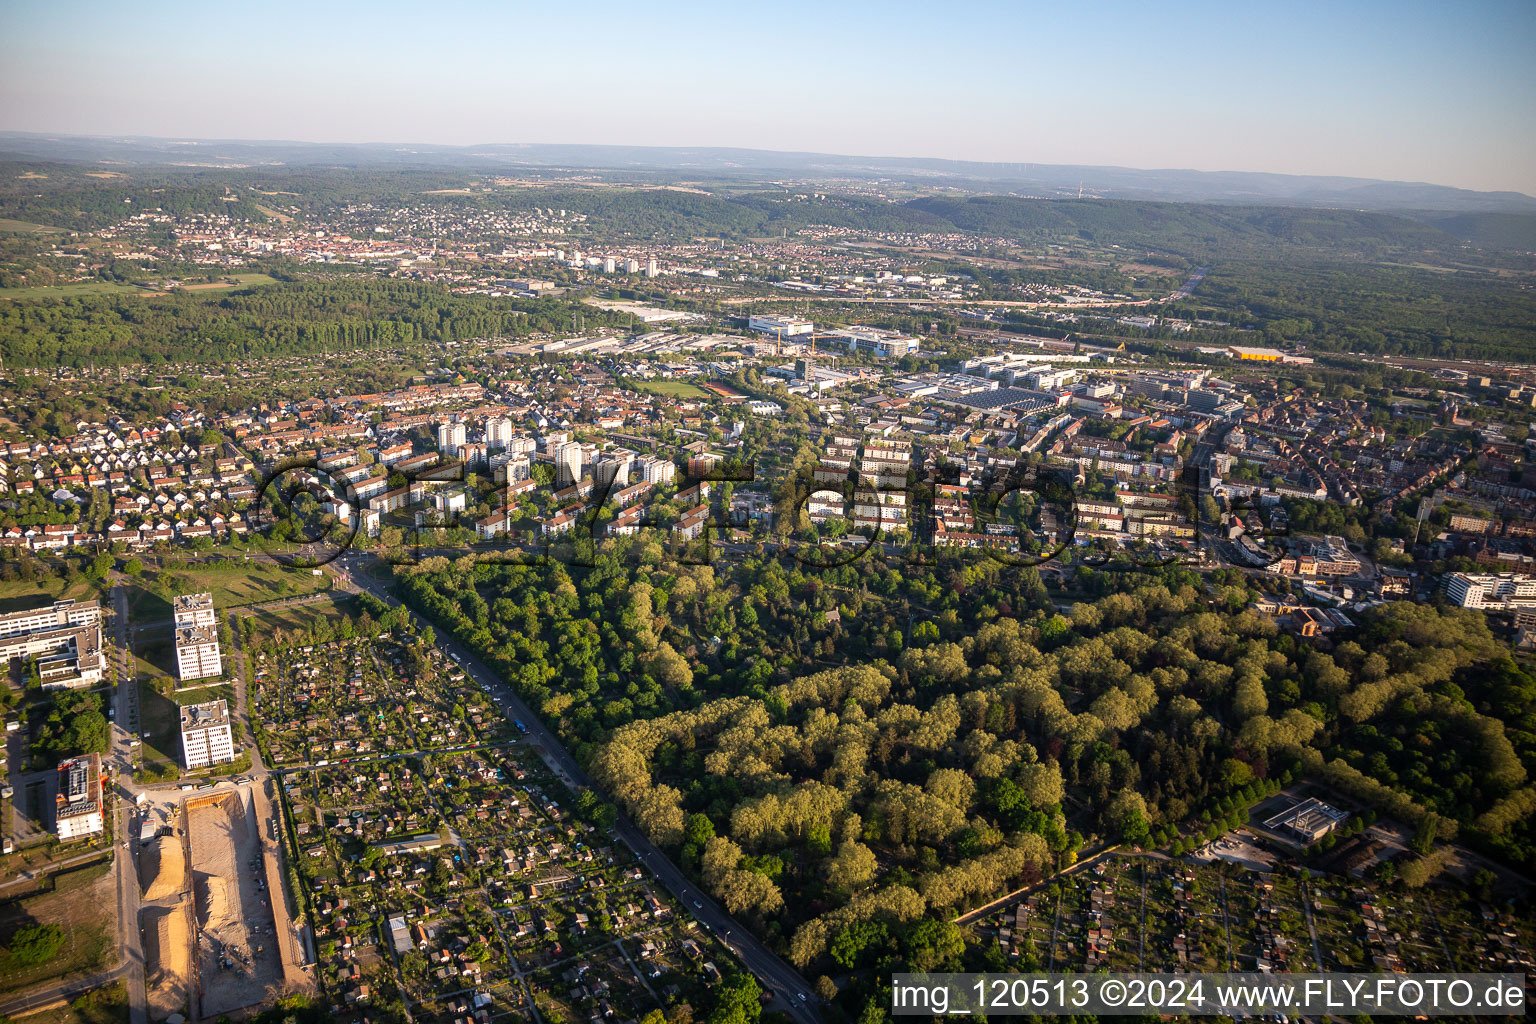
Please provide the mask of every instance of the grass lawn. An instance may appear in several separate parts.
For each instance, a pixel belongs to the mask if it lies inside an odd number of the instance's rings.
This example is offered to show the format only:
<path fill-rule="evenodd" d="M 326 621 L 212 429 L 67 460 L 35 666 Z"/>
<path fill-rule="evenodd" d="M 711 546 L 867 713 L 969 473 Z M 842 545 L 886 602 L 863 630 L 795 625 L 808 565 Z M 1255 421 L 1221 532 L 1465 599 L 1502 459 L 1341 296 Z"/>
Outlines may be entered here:
<path fill-rule="evenodd" d="M 641 391 L 663 396 L 683 398 L 699 398 L 708 397 L 708 393 L 696 385 L 685 381 L 654 381 L 638 380 L 630 383 Z"/>
<path fill-rule="evenodd" d="M 334 622 L 347 617 L 355 617 L 358 613 L 356 601 L 351 595 L 332 601 L 322 601 L 310 604 L 254 614 L 254 628 L 257 633 L 270 633 L 278 629 L 287 631 L 306 630 L 319 618 L 323 617 Z"/>

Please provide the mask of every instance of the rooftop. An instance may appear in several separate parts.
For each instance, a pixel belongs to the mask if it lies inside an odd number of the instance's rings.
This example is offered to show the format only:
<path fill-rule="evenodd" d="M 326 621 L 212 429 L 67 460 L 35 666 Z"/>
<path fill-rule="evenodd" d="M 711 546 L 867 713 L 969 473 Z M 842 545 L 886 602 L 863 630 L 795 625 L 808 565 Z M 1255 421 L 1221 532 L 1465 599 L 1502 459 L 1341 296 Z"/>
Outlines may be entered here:
<path fill-rule="evenodd" d="M 181 710 L 181 728 L 183 732 L 194 729 L 209 728 L 227 724 L 229 719 L 226 699 L 221 699 L 200 704 L 183 706 Z"/>

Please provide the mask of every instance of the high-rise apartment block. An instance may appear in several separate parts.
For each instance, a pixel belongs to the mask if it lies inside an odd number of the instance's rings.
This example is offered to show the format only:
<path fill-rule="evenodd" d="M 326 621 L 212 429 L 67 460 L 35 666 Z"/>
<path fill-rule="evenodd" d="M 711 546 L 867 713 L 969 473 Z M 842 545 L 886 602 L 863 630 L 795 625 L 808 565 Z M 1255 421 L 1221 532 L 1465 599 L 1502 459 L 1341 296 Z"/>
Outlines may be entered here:
<path fill-rule="evenodd" d="M 173 600 L 174 638 L 178 679 L 185 681 L 222 675 L 222 662 L 217 629 L 217 620 L 211 593 L 180 595 Z"/>
<path fill-rule="evenodd" d="M 181 741 L 184 766 L 189 770 L 234 761 L 235 756 L 226 700 L 220 699 L 202 704 L 182 706 L 180 718 Z"/>

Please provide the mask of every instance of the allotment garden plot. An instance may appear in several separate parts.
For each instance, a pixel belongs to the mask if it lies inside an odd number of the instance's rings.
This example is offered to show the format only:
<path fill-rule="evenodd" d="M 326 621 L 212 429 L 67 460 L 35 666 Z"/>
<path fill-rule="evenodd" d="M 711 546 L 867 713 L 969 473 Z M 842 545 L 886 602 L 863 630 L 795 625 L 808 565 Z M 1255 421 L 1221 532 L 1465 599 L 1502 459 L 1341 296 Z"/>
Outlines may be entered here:
<path fill-rule="evenodd" d="M 282 773 L 297 872 L 315 930 L 320 976 L 340 996 L 341 1020 L 359 1019 L 381 1003 L 399 1001 L 415 1020 L 534 1019 L 533 1002 L 544 1017 L 640 1019 L 652 1009 L 708 1001 L 706 990 L 733 961 L 729 951 L 717 944 L 608 831 L 603 804 L 590 793 L 577 800 L 487 694 L 438 649 L 406 638 L 383 637 L 278 649 L 258 643 L 251 646 L 251 689 L 272 761 Z"/>
<path fill-rule="evenodd" d="M 1022 970 L 1085 971 L 1169 970 L 1209 972 L 1342 972 L 1529 971 L 1536 951 L 1536 927 L 1497 907 L 1482 904 L 1458 879 L 1418 889 L 1388 886 L 1286 866 L 1274 871 L 1254 871 L 1227 862 L 1147 856 L 1112 856 L 1043 884 L 976 923 L 978 934 L 995 942 L 1006 962 Z"/>
<path fill-rule="evenodd" d="M 506 742 L 516 732 L 492 699 L 467 680 L 462 670 L 438 650 L 385 639 L 354 639 L 279 651 L 258 649 L 253 658 L 255 707 L 265 729 L 274 766 L 323 765 L 435 748 Z"/>

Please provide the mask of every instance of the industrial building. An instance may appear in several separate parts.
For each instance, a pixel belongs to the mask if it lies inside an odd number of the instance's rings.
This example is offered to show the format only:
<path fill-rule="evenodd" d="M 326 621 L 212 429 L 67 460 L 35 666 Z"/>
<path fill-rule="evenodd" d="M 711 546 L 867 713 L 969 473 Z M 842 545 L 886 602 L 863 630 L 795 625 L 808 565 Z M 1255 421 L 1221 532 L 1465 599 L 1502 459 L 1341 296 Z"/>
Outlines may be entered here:
<path fill-rule="evenodd" d="M 184 767 L 190 770 L 235 761 L 235 756 L 226 700 L 221 699 L 200 704 L 181 707 L 180 723 L 181 741 Z"/>
<path fill-rule="evenodd" d="M 93 754 L 62 761 L 58 766 L 58 792 L 56 797 L 55 828 L 59 840 L 66 841 L 90 836 L 104 832 L 103 791 L 100 754 Z"/>
<path fill-rule="evenodd" d="M 832 342 L 843 344 L 850 355 L 868 355 L 880 358 L 898 359 L 917 353 L 921 346 L 919 339 L 894 332 L 875 328 L 847 328 L 830 332 L 822 337 Z"/>
<path fill-rule="evenodd" d="M 1278 832 L 1286 833 L 1308 845 L 1315 843 L 1334 830 L 1348 818 L 1348 813 L 1335 808 L 1315 798 L 1309 798 L 1290 807 L 1265 821 L 1265 827 Z"/>
<path fill-rule="evenodd" d="M 749 316 L 748 325 L 751 330 L 780 337 L 789 338 L 811 335 L 814 331 L 814 323 L 809 320 L 790 316 L 774 315 Z"/>

